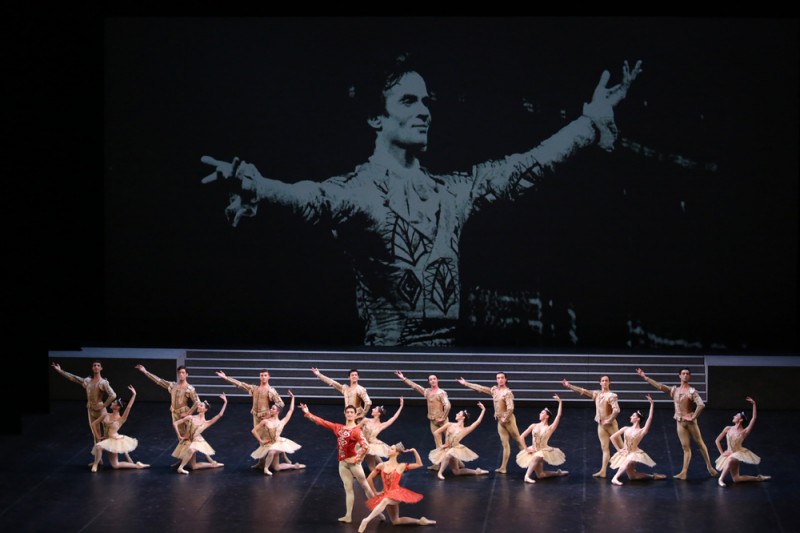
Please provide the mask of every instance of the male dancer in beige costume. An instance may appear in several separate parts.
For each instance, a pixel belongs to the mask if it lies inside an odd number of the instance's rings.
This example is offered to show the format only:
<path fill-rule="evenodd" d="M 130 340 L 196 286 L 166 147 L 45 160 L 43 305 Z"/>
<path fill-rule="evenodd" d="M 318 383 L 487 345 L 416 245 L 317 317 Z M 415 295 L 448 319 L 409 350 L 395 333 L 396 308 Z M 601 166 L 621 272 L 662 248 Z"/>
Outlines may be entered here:
<path fill-rule="evenodd" d="M 447 393 L 438 386 L 439 381 L 437 375 L 433 374 L 428 376 L 428 382 L 431 388 L 424 388 L 416 383 L 405 377 L 401 371 L 395 371 L 395 374 L 405 383 L 425 397 L 427 404 L 427 416 L 430 422 L 430 429 L 435 442 L 436 448 L 442 447 L 444 443 L 443 433 L 436 433 L 436 430 L 444 425 L 448 420 L 448 416 L 451 406 Z M 438 470 L 437 464 L 427 467 L 432 470 Z"/>
<path fill-rule="evenodd" d="M 259 427 L 259 423 L 270 416 L 270 411 L 273 404 L 277 406 L 281 410 L 286 406 L 276 389 L 269 384 L 270 374 L 266 369 L 262 369 L 259 373 L 259 378 L 260 382 L 258 386 L 245 383 L 234 378 L 228 377 L 222 370 L 215 373 L 224 380 L 252 396 L 252 407 L 250 412 L 252 415 L 253 428 Z M 251 467 L 254 468 L 264 468 L 265 464 L 263 458 Z M 282 456 L 283 462 L 293 464 L 284 453 Z M 261 437 L 266 437 L 266 433 L 262 433 Z"/>
<path fill-rule="evenodd" d="M 510 438 L 518 444 L 520 450 L 524 450 L 526 446 L 520 435 L 514 416 L 514 394 L 507 386 L 507 378 L 504 372 L 499 372 L 496 376 L 497 385 L 490 388 L 468 382 L 462 377 L 458 378 L 458 383 L 479 392 L 492 396 L 494 408 L 494 416 L 497 421 L 497 429 L 503 449 L 501 466 L 494 471 L 498 473 L 506 473 L 508 460 L 510 456 Z"/>
<path fill-rule="evenodd" d="M 178 420 L 194 413 L 200 400 L 194 387 L 188 383 L 188 370 L 182 365 L 177 367 L 176 374 L 177 378 L 176 382 L 166 380 L 150 373 L 143 365 L 139 364 L 134 367 L 152 381 L 169 392 L 171 398 L 170 411 L 173 423 Z M 173 457 L 181 457 L 189 442 L 184 440 L 180 440 L 173 453 Z M 190 421 L 187 420 L 179 426 L 179 431 L 184 434 L 188 433 Z M 176 467 L 180 465 L 180 460 L 171 466 Z M 214 460 L 206 456 L 210 463 Z"/>
<path fill-rule="evenodd" d="M 355 407 L 357 414 L 356 421 L 358 422 L 365 416 L 369 414 L 372 403 L 367 392 L 366 388 L 358 384 L 359 376 L 358 370 L 354 369 L 350 370 L 349 375 L 349 384 L 343 385 L 324 375 L 315 367 L 311 368 L 312 373 L 329 386 L 331 386 L 343 394 L 345 406 L 351 405 Z"/>
<path fill-rule="evenodd" d="M 637 368 L 636 373 L 654 387 L 670 395 L 674 402 L 674 418 L 676 422 L 677 433 L 683 449 L 683 466 L 680 472 L 672 477 L 682 480 L 686 479 L 691 456 L 690 438 L 696 442 L 704 459 L 708 472 L 714 478 L 719 474 L 711 462 L 707 448 L 702 438 L 697 420 L 705 405 L 696 389 L 690 386 L 691 372 L 689 368 L 681 368 L 679 372 L 680 385 L 670 387 L 660 383 L 646 376 L 642 368 Z"/>
<path fill-rule="evenodd" d="M 572 385 L 565 379 L 561 380 L 562 385 L 581 395 L 592 399 L 596 406 L 596 414 L 594 419 L 597 423 L 597 432 L 602 451 L 602 461 L 600 470 L 592 475 L 599 478 L 605 478 L 609 461 L 611 456 L 610 437 L 619 430 L 617 418 L 620 412 L 617 394 L 610 391 L 610 378 L 603 375 L 600 379 L 601 390 L 590 391 L 586 389 Z"/>

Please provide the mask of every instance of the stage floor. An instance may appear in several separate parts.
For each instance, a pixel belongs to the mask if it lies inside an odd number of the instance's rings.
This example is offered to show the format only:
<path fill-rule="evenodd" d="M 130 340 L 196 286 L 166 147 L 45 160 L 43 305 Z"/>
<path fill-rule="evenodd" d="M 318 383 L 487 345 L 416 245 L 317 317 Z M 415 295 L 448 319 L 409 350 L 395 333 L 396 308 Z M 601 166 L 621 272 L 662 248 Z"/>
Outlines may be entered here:
<path fill-rule="evenodd" d="M 140 440 L 132 459 L 152 464 L 148 470 L 111 470 L 107 456 L 97 474 L 89 471 L 91 440 L 83 401 L 52 401 L 49 414 L 25 415 L 21 435 L 0 435 L 0 531 L 62 532 L 167 531 L 174 533 L 280 531 L 301 533 L 354 532 L 367 513 L 361 488 L 357 487 L 352 524 L 341 524 L 336 519 L 344 514 L 344 493 L 338 473 L 333 433 L 306 420 L 298 408 L 282 434 L 304 446 L 291 457 L 308 466 L 305 470 L 276 472 L 272 477 L 250 468 L 254 461 L 248 455 L 259 445 L 250 432 L 249 403 L 230 403 L 224 417 L 204 434 L 225 466 L 181 475 L 170 468 L 176 440 L 166 402 L 137 402 L 121 432 Z M 662 481 L 631 482 L 623 476 L 624 486 L 613 486 L 609 479 L 592 478 L 601 460 L 592 403 L 587 400 L 585 408 L 565 407 L 563 418 L 549 444 L 565 451 L 568 476 L 524 484 L 524 471 L 513 462 L 514 445 L 507 475 L 493 473 L 500 461 L 501 449 L 487 396 L 487 418 L 463 443 L 481 456 L 467 466 L 490 470 L 489 475 L 455 477 L 448 471 L 444 482 L 426 467 L 405 473 L 402 485 L 424 495 L 422 502 L 400 506 L 401 515 L 438 520 L 435 526 L 398 526 L 372 521 L 366 531 L 494 532 L 535 531 L 591 532 L 596 531 L 648 531 L 714 532 L 751 531 L 800 532 L 800 460 L 793 443 L 800 442 L 799 411 L 760 411 L 755 429 L 744 445 L 763 458 L 760 466 L 742 465 L 742 473 L 772 475 L 770 482 L 731 484 L 722 489 L 708 474 L 695 446 L 687 482 L 671 479 L 680 470 L 682 455 L 670 409 L 657 408 L 651 430 L 640 446 L 656 461 L 657 467 L 640 469 L 669 475 Z M 389 444 L 399 441 L 420 451 L 425 465 L 433 442 L 422 405 L 407 405 L 396 422 L 379 436 Z M 706 409 L 699 419 L 713 461 L 718 455 L 713 441 L 735 412 Z M 342 423 L 342 405 L 310 405 L 312 412 L 329 420 Z M 521 431 L 537 418 L 541 407 L 518 409 L 517 421 Z M 646 404 L 623 406 L 619 425 L 627 425 L 631 411 Z M 209 416 L 217 413 L 221 402 L 214 398 Z M 398 406 L 386 405 L 389 418 Z M 478 407 L 468 406 L 475 417 Z"/>

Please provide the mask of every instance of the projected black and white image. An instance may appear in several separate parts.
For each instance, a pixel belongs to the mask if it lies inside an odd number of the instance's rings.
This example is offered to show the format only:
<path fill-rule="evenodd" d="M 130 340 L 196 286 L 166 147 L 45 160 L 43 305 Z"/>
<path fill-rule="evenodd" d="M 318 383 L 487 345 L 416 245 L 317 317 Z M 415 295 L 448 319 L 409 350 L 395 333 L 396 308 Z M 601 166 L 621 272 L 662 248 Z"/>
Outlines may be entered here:
<path fill-rule="evenodd" d="M 775 65 L 796 56 L 796 28 L 776 20 L 615 18 L 342 18 L 106 19 L 105 103 L 106 219 L 106 335 L 108 344 L 244 347 L 329 346 L 512 347 L 519 350 L 783 352 L 795 349 L 797 238 L 797 74 Z"/>

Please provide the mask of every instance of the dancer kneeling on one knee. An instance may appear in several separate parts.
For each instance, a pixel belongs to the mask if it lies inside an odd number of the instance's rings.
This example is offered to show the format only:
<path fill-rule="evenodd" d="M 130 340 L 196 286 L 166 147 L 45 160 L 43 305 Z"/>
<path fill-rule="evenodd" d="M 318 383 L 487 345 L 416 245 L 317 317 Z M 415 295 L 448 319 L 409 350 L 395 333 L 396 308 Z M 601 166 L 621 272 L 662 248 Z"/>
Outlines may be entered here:
<path fill-rule="evenodd" d="M 617 450 L 610 460 L 609 466 L 617 471 L 611 482 L 616 485 L 623 485 L 618 478 L 625 472 L 630 480 L 657 479 L 663 479 L 667 476 L 660 474 L 648 474 L 637 471 L 635 465 L 641 463 L 651 467 L 657 463 L 645 452 L 638 447 L 643 438 L 648 432 L 652 422 L 654 411 L 654 402 L 649 393 L 646 397 L 650 404 L 649 414 L 643 428 L 640 426 L 643 418 L 641 411 L 635 411 L 630 418 L 631 425 L 622 428 L 611 436 L 611 441 Z"/>
<path fill-rule="evenodd" d="M 437 476 L 440 479 L 445 479 L 443 474 L 449 465 L 455 475 L 477 475 L 488 474 L 487 470 L 479 469 L 470 469 L 462 467 L 462 462 L 471 462 L 479 457 L 474 451 L 461 444 L 461 440 L 474 430 L 481 422 L 485 415 L 485 408 L 482 403 L 478 402 L 481 412 L 476 421 L 470 425 L 465 427 L 465 423 L 469 418 L 469 414 L 466 409 L 456 413 L 455 422 L 446 422 L 443 426 L 436 430 L 435 434 L 444 433 L 444 444 L 429 452 L 429 460 L 433 463 L 439 465 Z"/>
<path fill-rule="evenodd" d="M 214 460 L 210 462 L 196 462 L 196 455 L 198 451 L 210 457 L 217 453 L 203 437 L 202 433 L 218 421 L 224 414 L 227 404 L 227 399 L 224 393 L 220 397 L 224 403 L 220 412 L 208 421 L 205 416 L 209 407 L 207 402 L 202 402 L 197 405 L 197 414 L 189 415 L 172 422 L 180 441 L 187 441 L 188 445 L 180 448 L 183 450 L 180 457 L 181 462 L 176 471 L 182 474 L 189 474 L 185 469 L 187 462 L 192 470 L 211 468 L 218 468 L 225 465 Z M 183 435 L 180 432 L 181 423 L 189 421 L 187 433 Z"/>
<path fill-rule="evenodd" d="M 716 462 L 716 468 L 721 471 L 718 481 L 719 486 L 725 486 L 724 479 L 729 472 L 734 483 L 744 482 L 765 481 L 771 479 L 771 476 L 761 475 L 756 476 L 740 474 L 740 464 L 744 463 L 756 465 L 760 464 L 760 457 L 743 446 L 744 440 L 751 432 L 756 420 L 756 402 L 750 396 L 745 399 L 752 404 L 752 414 L 750 422 L 744 427 L 747 422 L 747 417 L 744 411 L 735 414 L 732 421 L 734 425 L 725 427 L 715 441 L 720 454 Z M 723 438 L 727 438 L 727 450 L 723 451 L 721 443 Z"/>
<path fill-rule="evenodd" d="M 562 413 L 562 401 L 558 395 L 553 396 L 558 402 L 557 415 L 550 425 L 551 412 L 547 407 L 539 413 L 539 422 L 530 425 L 520 436 L 524 440 L 530 433 L 532 437 L 532 445 L 519 452 L 516 457 L 516 461 L 519 466 L 527 469 L 524 479 L 525 483 L 536 483 L 531 474 L 535 472 L 538 479 L 553 477 L 560 477 L 568 475 L 567 471 L 558 470 L 554 471 L 545 471 L 543 467 L 545 463 L 556 466 L 565 463 L 565 455 L 560 449 L 549 446 L 548 441 L 559 425 Z"/>

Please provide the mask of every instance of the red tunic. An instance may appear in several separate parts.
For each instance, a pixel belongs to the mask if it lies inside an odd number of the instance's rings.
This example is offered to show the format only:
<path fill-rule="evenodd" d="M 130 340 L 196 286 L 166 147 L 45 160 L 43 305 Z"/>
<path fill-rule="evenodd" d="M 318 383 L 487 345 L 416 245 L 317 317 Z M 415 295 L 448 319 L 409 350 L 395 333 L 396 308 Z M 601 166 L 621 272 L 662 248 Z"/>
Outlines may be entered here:
<path fill-rule="evenodd" d="M 323 427 L 330 429 L 337 437 L 337 452 L 339 461 L 349 458 L 358 456 L 362 459 L 368 450 L 369 444 L 363 436 L 360 427 L 355 427 L 349 428 L 341 424 L 330 422 L 309 413 L 306 416 L 315 423 Z M 359 451 L 355 448 L 360 445 Z"/>
<path fill-rule="evenodd" d="M 423 497 L 423 495 L 400 486 L 401 475 L 397 470 L 387 473 L 381 470 L 381 477 L 384 489 L 382 493 L 378 494 L 367 500 L 366 504 L 367 508 L 371 510 L 375 508 L 383 499 L 388 498 L 397 502 L 410 503 L 418 503 Z"/>

